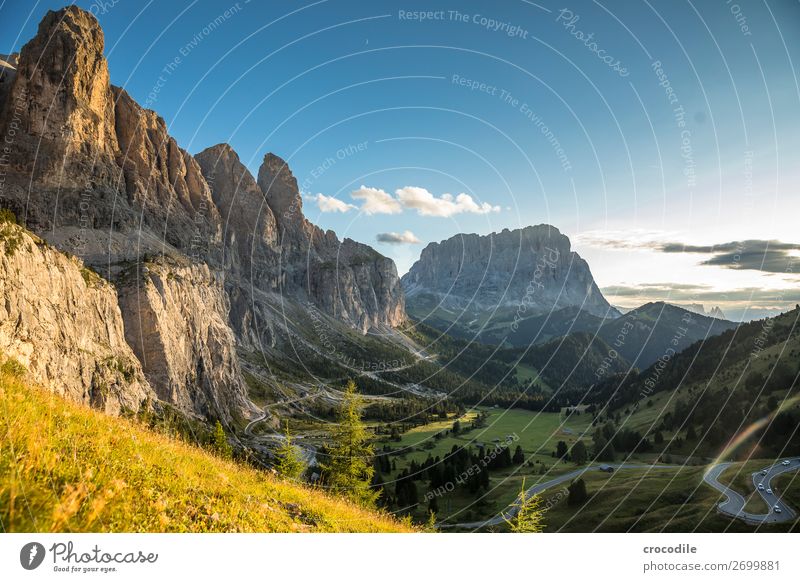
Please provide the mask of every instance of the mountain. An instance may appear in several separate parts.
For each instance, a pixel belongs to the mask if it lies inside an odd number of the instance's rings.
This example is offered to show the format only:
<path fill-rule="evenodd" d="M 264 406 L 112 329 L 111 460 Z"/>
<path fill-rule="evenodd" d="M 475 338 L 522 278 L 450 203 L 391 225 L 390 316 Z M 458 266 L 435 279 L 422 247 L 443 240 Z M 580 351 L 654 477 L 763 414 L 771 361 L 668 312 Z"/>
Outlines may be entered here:
<path fill-rule="evenodd" d="M 608 303 L 593 280 L 588 264 L 576 253 L 572 251 L 569 239 L 552 226 L 538 225 L 482 236 L 475 234 L 457 235 L 439 243 L 431 243 L 422 252 L 420 258 L 401 279 L 406 294 L 407 312 L 415 319 L 462 337 L 487 337 L 491 342 L 518 345 L 530 343 L 537 332 L 531 333 L 537 322 L 527 323 L 533 318 L 543 325 L 548 315 L 570 307 L 574 310 L 559 314 L 553 329 L 546 329 L 538 342 L 551 338 L 555 328 L 563 329 L 566 321 L 582 312 L 601 319 L 618 317 L 620 313 Z M 515 338 L 522 326 L 526 330 Z"/>
<path fill-rule="evenodd" d="M 692 304 L 675 304 L 676 306 L 698 314 L 718 319 L 726 319 L 725 315 L 719 306 L 713 306 L 708 312 L 703 304 L 694 303 Z"/>
<path fill-rule="evenodd" d="M 585 332 L 595 333 L 607 320 L 583 310 L 576 306 L 570 306 L 541 315 L 520 319 L 510 335 L 503 327 L 494 326 L 479 332 L 477 340 L 485 343 L 500 344 L 504 342 L 516 346 L 527 346 L 533 344 L 540 344 L 569 334 Z"/>
<path fill-rule="evenodd" d="M 800 306 L 779 316 L 740 324 L 713 337 L 695 342 L 686 349 L 647 368 L 609 377 L 592 388 L 588 398 L 599 407 L 607 407 L 607 418 L 617 417 L 617 424 L 646 434 L 660 432 L 671 453 L 716 457 L 722 449 L 727 460 L 740 453 L 749 458 L 800 455 L 800 441 L 797 430 L 800 412 Z"/>
<path fill-rule="evenodd" d="M 113 286 L 75 260 L 51 248 L 43 240 L 13 223 L 7 212 L 0 216 L 0 290 L 4 299 L 0 306 L 0 357 L 11 356 L 28 370 L 31 380 L 73 401 L 93 406 L 111 414 L 120 414 L 123 410 L 137 411 L 144 401 L 156 397 L 144 375 L 141 364 L 126 341 L 123 320 Z"/>
<path fill-rule="evenodd" d="M 713 318 L 720 319 L 726 319 L 724 312 L 723 312 L 719 306 L 715 306 L 710 310 L 707 313 L 708 316 Z"/>
<path fill-rule="evenodd" d="M 26 243 L 17 258 L 34 280 L 43 282 L 56 264 L 67 264 L 46 245 L 80 259 L 59 284 L 61 308 L 85 311 L 83 324 L 58 326 L 59 338 L 48 347 L 41 330 L 32 344 L 24 327 L 6 325 L 8 354 L 25 358 L 44 382 L 70 372 L 64 360 L 74 354 L 81 380 L 69 389 L 78 400 L 116 409 L 129 408 L 142 396 L 152 397 L 190 415 L 219 420 L 240 427 L 259 413 L 249 401 L 245 363 L 252 372 L 253 354 L 273 352 L 276 360 L 293 359 L 293 325 L 286 322 L 288 312 L 313 310 L 321 321 L 339 323 L 361 335 L 399 325 L 404 319 L 404 298 L 394 263 L 368 246 L 323 231 L 305 219 L 297 183 L 284 160 L 267 153 L 255 180 L 230 147 L 221 143 L 193 157 L 169 135 L 165 121 L 154 112 L 141 107 L 124 89 L 111 85 L 101 29 L 95 17 L 73 5 L 44 16 L 37 33 L 16 56 L 0 61 L 0 132 L 14 142 L 3 151 L 4 180 L 0 207 L 12 211 L 22 225 L 48 243 Z M 118 380 L 108 382 L 104 371 L 95 380 L 87 370 L 103 357 L 131 363 L 134 378 L 127 396 Z M 34 318 L 32 291 L 6 282 L 13 294 L 13 317 Z M 81 273 L 100 274 L 102 292 L 82 288 Z M 77 356 L 93 329 L 91 354 Z M 115 403 L 103 404 L 100 385 L 108 387 Z M 7 263 L 9 278 L 19 265 Z M 110 330 L 100 329 L 107 318 Z M 108 343 L 105 353 L 97 346 Z"/>
<path fill-rule="evenodd" d="M 697 341 L 704 340 L 735 328 L 738 324 L 697 314 L 676 306 L 661 302 L 655 302 L 646 304 L 625 314 L 614 320 L 603 323 L 597 330 L 597 334 L 601 337 L 633 366 L 644 368 L 659 360 L 668 360 Z"/>
<path fill-rule="evenodd" d="M 258 294 L 249 292 L 254 287 L 260 291 L 280 293 L 287 300 L 311 301 L 323 311 L 364 332 L 376 327 L 399 325 L 404 319 L 404 299 L 394 263 L 370 247 L 349 239 L 340 242 L 334 231 L 324 231 L 306 219 L 302 211 L 302 201 L 296 180 L 285 162 L 275 154 L 266 154 L 256 180 L 240 161 L 238 155 L 225 143 L 203 150 L 196 158 L 225 226 L 224 250 L 229 282 L 236 297 L 234 321 L 246 321 L 257 328 L 268 320 L 258 303 Z M 240 338 L 248 339 L 244 329 L 238 326 Z"/>

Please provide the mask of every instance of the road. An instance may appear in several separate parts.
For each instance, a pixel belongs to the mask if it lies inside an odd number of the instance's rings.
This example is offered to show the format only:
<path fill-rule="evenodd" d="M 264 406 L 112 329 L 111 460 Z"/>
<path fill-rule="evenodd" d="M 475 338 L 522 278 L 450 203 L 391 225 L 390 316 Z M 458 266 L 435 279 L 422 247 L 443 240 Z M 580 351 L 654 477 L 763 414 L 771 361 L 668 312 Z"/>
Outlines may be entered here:
<path fill-rule="evenodd" d="M 751 476 L 753 487 L 763 498 L 770 512 L 764 514 L 755 514 L 743 511 L 746 501 L 744 496 L 721 483 L 718 479 L 722 472 L 729 467 L 732 463 L 721 463 L 713 466 L 704 476 L 704 481 L 725 495 L 726 499 L 716 507 L 722 513 L 752 524 L 779 523 L 794 520 L 797 515 L 796 511 L 777 496 L 771 482 L 774 477 L 780 474 L 800 469 L 800 456 L 787 459 L 780 459 L 774 465 L 764 468 L 767 472 L 766 476 L 761 474 L 761 470 L 754 472 Z M 781 509 L 781 513 L 776 513 L 772 508 L 777 505 Z M 759 483 L 764 485 L 764 491 L 757 490 Z M 784 460 L 790 461 L 788 466 L 781 465 Z M 766 489 L 773 489 L 773 494 L 767 494 Z"/>
<path fill-rule="evenodd" d="M 608 463 L 606 464 L 589 466 L 561 475 L 543 483 L 539 483 L 526 490 L 526 498 L 539 493 L 568 481 L 572 480 L 586 472 L 600 470 L 601 465 L 611 467 L 615 470 L 636 469 L 674 469 L 681 468 L 681 465 L 656 465 L 625 463 Z M 493 518 L 483 521 L 454 524 L 441 524 L 440 529 L 450 528 L 479 529 L 485 527 L 500 525 L 515 516 L 517 512 L 516 500 L 514 504 L 510 505 L 504 510 Z"/>

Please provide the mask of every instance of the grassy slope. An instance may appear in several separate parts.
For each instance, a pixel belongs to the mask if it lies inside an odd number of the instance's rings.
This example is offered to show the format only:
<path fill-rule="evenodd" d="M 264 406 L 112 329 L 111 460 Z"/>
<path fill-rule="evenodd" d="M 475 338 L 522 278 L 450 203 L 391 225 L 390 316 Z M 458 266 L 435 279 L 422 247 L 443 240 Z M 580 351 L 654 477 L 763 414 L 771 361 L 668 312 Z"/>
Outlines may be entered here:
<path fill-rule="evenodd" d="M 146 430 L 134 422 L 112 417 L 69 403 L 54 395 L 26 385 L 6 373 L 0 374 L 0 515 L 3 531 L 114 532 L 282 532 L 305 531 L 342 532 L 398 532 L 410 529 L 385 515 L 365 510 L 311 488 L 284 482 L 255 469 L 218 458 L 196 447 Z"/>
<path fill-rule="evenodd" d="M 778 404 L 796 394 L 783 385 L 777 386 L 766 384 L 751 388 L 746 387 L 745 380 L 749 374 L 759 374 L 769 379 L 776 362 L 786 363 L 791 369 L 796 370 L 800 345 L 800 335 L 794 330 L 799 316 L 796 310 L 774 318 L 774 333 L 780 340 L 760 351 L 757 357 L 751 357 L 753 348 L 762 328 L 762 322 L 747 323 L 735 337 L 732 331 L 708 341 L 705 346 L 695 346 L 677 357 L 667 368 L 657 386 L 658 391 L 634 403 L 624 403 L 616 409 L 622 413 L 622 426 L 645 433 L 655 431 L 666 414 L 675 412 L 675 404 L 682 401 L 695 406 L 699 396 L 714 394 L 726 389 L 733 391 L 747 391 L 756 396 L 757 407 L 746 407 L 752 418 L 742 422 L 742 430 L 758 417 L 773 410 L 767 405 L 771 396 Z M 703 442 L 687 441 L 682 447 L 674 448 L 672 452 L 714 458 L 725 443 L 710 446 Z M 776 454 L 761 447 L 751 447 L 738 451 L 738 459 L 754 458 L 772 459 Z M 645 370 L 633 384 L 634 394 L 644 390 L 640 378 L 652 377 L 652 370 Z M 800 413 L 800 402 L 794 401 L 782 409 Z M 691 365 L 694 354 L 699 348 L 700 355 L 696 360 L 702 364 Z M 725 409 L 712 411 L 721 414 L 732 409 L 734 405 L 728 405 Z M 662 430 L 665 439 L 674 436 L 673 432 Z M 697 433 L 702 434 L 701 425 L 694 422 Z M 686 439 L 686 426 L 678 435 Z M 784 454 L 794 454 L 790 449 Z M 725 434 L 729 439 L 734 434 Z"/>
<path fill-rule="evenodd" d="M 584 475 L 590 499 L 581 507 L 569 507 L 565 494 L 545 515 L 546 531 L 584 532 L 589 531 L 614 532 L 628 531 L 645 532 L 720 532 L 724 531 L 741 532 L 757 531 L 764 532 L 792 531 L 792 523 L 756 527 L 718 514 L 714 508 L 723 496 L 701 481 L 705 467 L 687 467 L 675 470 L 665 469 L 648 472 L 644 470 L 623 470 L 610 474 L 595 472 Z"/>
<path fill-rule="evenodd" d="M 543 412 L 539 413 L 516 409 L 507 410 L 481 408 L 490 412 L 485 427 L 466 432 L 458 436 L 450 434 L 439 440 L 433 438 L 433 434 L 452 427 L 453 419 L 432 423 L 412 429 L 403 435 L 399 443 L 389 442 L 389 446 L 398 451 L 407 451 L 403 456 L 392 456 L 397 465 L 397 471 L 383 477 L 390 487 L 398 473 L 410 465 L 411 461 L 423 462 L 429 456 L 444 456 L 454 445 L 465 446 L 478 442 L 484 443 L 489 447 L 493 446 L 495 439 L 505 440 L 507 435 L 516 435 L 517 439 L 511 445 L 512 451 L 519 444 L 522 448 L 526 459 L 532 465 L 522 467 L 516 466 L 502 470 L 492 470 L 488 494 L 472 495 L 465 491 L 457 490 L 442 497 L 439 501 L 440 508 L 439 519 L 453 521 L 469 521 L 491 517 L 515 500 L 524 479 L 528 487 L 542 480 L 548 480 L 564 472 L 573 470 L 577 467 L 572 463 L 559 463 L 551 455 L 560 439 L 571 447 L 590 426 L 591 416 L 587 414 L 565 418 L 564 414 Z M 428 489 L 426 479 L 417 482 L 419 497 L 423 498 Z M 471 410 L 461 420 L 463 426 L 467 426 L 476 414 Z M 422 502 L 418 507 L 418 517 L 422 518 L 427 505 Z M 546 476 L 538 475 L 542 463 L 548 468 Z M 591 440 L 583 439 L 587 446 L 591 446 Z M 425 448 L 426 443 L 433 444 L 432 448 Z"/>
<path fill-rule="evenodd" d="M 795 471 L 777 476 L 772 482 L 774 491 L 787 503 L 796 510 L 800 509 L 800 471 Z"/>

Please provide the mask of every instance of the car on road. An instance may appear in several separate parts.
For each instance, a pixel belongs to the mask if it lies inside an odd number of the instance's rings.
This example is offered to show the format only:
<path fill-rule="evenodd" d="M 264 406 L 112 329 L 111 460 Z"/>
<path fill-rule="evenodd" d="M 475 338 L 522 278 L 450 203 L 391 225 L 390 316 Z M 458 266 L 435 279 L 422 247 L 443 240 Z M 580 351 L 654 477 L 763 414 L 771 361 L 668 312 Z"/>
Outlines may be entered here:
<path fill-rule="evenodd" d="M 771 488 L 767 488 L 766 491 L 767 494 L 772 495 L 773 493 Z"/>
<path fill-rule="evenodd" d="M 764 486 L 761 482 L 758 486 L 758 490 L 762 491 L 764 490 Z"/>
<path fill-rule="evenodd" d="M 761 471 L 761 475 L 763 476 L 767 475 L 767 470 L 765 469 Z"/>
<path fill-rule="evenodd" d="M 790 464 L 789 460 L 784 460 L 781 464 L 784 466 L 788 466 Z"/>
<path fill-rule="evenodd" d="M 775 513 L 781 513 L 782 510 L 781 509 L 778 505 L 775 505 L 773 509 Z"/>

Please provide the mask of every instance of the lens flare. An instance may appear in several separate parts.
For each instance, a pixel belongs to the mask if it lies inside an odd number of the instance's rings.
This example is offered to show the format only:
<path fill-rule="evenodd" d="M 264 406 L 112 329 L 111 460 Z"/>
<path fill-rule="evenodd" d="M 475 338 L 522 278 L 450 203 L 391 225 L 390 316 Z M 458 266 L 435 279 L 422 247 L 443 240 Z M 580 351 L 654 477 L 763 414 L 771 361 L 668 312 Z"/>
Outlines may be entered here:
<path fill-rule="evenodd" d="M 709 465 L 709 470 L 726 459 L 731 457 L 734 452 L 738 449 L 752 436 L 767 425 L 781 412 L 788 409 L 800 400 L 800 395 L 797 395 L 783 401 L 779 407 L 768 415 L 754 422 L 745 428 L 728 441 L 712 464 Z"/>

